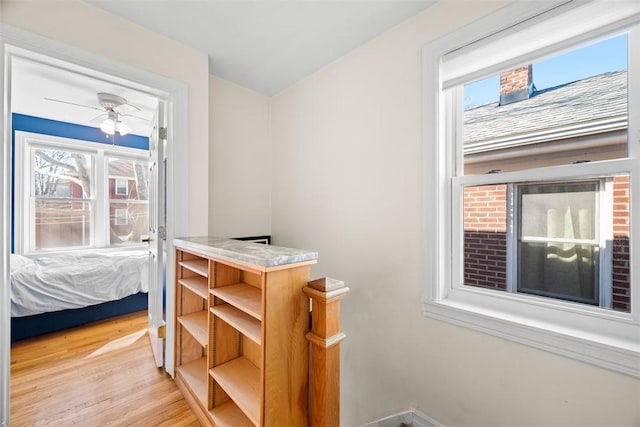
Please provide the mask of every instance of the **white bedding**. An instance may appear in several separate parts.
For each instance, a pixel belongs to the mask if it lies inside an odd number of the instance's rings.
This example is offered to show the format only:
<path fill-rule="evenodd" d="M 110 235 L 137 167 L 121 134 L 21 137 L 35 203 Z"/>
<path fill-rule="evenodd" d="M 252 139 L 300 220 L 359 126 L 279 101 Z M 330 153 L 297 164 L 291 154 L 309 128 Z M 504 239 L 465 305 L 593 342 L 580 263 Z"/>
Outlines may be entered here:
<path fill-rule="evenodd" d="M 93 254 L 42 256 L 32 259 L 12 254 L 10 262 L 11 270 L 11 317 L 18 317 L 60 310 L 78 308 L 113 300 L 117 300 L 136 293 L 148 291 L 148 251 L 127 251 Z"/>

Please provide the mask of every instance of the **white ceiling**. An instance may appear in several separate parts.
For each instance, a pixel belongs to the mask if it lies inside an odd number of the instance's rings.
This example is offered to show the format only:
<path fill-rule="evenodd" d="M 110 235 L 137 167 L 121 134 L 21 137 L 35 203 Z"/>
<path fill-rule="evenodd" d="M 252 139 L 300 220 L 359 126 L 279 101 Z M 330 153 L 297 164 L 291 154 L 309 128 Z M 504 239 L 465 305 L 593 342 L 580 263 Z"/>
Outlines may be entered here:
<path fill-rule="evenodd" d="M 230 0 L 84 0 L 89 3 L 208 54 L 210 73 L 269 96 L 274 95 L 353 49 L 433 4 L 435 0 Z M 58 61 L 31 55 L 23 58 L 15 56 L 11 63 L 11 107 L 13 112 L 84 125 L 99 127 L 100 121 L 94 120 L 102 112 L 90 107 L 99 107 L 97 92 L 106 92 L 120 96 L 143 110 L 133 114 L 146 120 L 130 117 L 121 118 L 139 135 L 149 136 L 149 122 L 157 105 L 157 99 L 136 87 L 108 76 Z M 52 98 L 87 107 L 48 101 L 44 98 Z"/>
<path fill-rule="evenodd" d="M 140 107 L 140 112 L 129 108 L 126 112 L 134 116 L 119 117 L 132 129 L 133 134 L 146 136 L 150 134 L 150 122 L 157 107 L 158 102 L 157 98 L 125 82 L 97 72 L 37 55 L 30 55 L 26 57 L 14 56 L 11 61 L 11 112 L 89 126 L 98 127 L 106 117 L 98 101 L 97 92 L 104 92 L 120 96 L 126 99 L 128 103 Z M 50 98 L 70 103 L 56 102 L 45 99 Z"/>
<path fill-rule="evenodd" d="M 353 49 L 433 4 L 435 0 L 292 0 L 287 1 L 259 0 L 250 1 L 232 0 L 84 0 L 96 6 L 208 54 L 210 73 L 267 95 L 274 95 Z"/>

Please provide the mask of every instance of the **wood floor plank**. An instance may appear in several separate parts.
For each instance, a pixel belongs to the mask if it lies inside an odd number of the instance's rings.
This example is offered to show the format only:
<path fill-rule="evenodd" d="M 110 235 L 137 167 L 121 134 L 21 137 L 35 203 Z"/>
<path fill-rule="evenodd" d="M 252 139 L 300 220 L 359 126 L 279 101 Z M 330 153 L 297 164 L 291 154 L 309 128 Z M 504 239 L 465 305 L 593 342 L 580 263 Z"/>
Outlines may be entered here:
<path fill-rule="evenodd" d="M 67 426 L 71 425 L 104 426 L 176 426 L 191 427 L 200 425 L 172 379 L 160 369 L 155 367 L 147 332 L 147 312 L 140 312 L 85 326 L 13 343 L 11 351 L 11 426 Z"/>

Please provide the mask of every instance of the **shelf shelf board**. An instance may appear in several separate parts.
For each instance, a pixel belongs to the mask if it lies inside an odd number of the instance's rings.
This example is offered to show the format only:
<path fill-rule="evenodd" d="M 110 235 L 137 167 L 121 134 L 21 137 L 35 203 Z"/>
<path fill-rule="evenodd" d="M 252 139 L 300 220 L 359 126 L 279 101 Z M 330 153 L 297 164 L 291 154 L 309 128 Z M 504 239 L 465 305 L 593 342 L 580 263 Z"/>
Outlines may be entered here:
<path fill-rule="evenodd" d="M 192 277 L 190 278 L 184 278 L 178 279 L 178 282 L 184 287 L 190 290 L 196 294 L 206 300 L 208 296 L 208 283 L 206 277 Z"/>
<path fill-rule="evenodd" d="M 206 374 L 207 370 L 207 361 L 206 356 L 183 365 L 176 367 L 177 374 L 182 378 L 184 383 L 188 386 L 191 391 L 203 405 L 207 406 L 207 378 Z"/>
<path fill-rule="evenodd" d="M 213 420 L 216 427 L 254 427 L 257 425 L 252 422 L 246 416 L 233 401 L 229 401 L 209 411 L 210 415 Z"/>
<path fill-rule="evenodd" d="M 207 312 L 204 310 L 196 312 L 177 317 L 179 322 L 191 335 L 195 339 L 204 347 L 206 347 L 208 342 L 208 331 L 207 327 L 208 321 Z"/>
<path fill-rule="evenodd" d="M 208 370 L 214 379 L 224 390 L 235 403 L 238 407 L 255 425 L 259 425 L 260 421 L 260 370 L 244 357 L 240 357 Z"/>
<path fill-rule="evenodd" d="M 179 265 L 196 273 L 204 277 L 208 277 L 209 272 L 208 265 L 208 260 L 204 259 L 198 259 L 196 260 L 191 260 L 179 261 Z"/>
<path fill-rule="evenodd" d="M 249 315 L 228 304 L 221 304 L 211 308 L 212 313 L 236 329 L 255 343 L 261 346 L 261 322 Z"/>
<path fill-rule="evenodd" d="M 262 321 L 261 293 L 260 289 L 249 285 L 245 283 L 238 283 L 231 285 L 218 287 L 211 289 L 213 295 L 225 301 L 258 320 Z"/>

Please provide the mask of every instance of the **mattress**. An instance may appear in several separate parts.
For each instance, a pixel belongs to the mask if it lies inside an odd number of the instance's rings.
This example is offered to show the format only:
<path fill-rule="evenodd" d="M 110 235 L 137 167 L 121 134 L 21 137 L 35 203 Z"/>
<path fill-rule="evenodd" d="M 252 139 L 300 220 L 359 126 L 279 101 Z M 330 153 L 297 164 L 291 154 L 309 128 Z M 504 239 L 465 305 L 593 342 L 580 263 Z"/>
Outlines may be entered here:
<path fill-rule="evenodd" d="M 11 317 L 19 317 L 61 310 L 79 308 L 119 299 L 136 293 L 148 291 L 148 251 L 130 251 L 65 255 L 39 256 L 33 259 L 13 254 L 11 256 Z"/>

